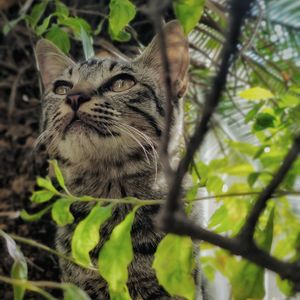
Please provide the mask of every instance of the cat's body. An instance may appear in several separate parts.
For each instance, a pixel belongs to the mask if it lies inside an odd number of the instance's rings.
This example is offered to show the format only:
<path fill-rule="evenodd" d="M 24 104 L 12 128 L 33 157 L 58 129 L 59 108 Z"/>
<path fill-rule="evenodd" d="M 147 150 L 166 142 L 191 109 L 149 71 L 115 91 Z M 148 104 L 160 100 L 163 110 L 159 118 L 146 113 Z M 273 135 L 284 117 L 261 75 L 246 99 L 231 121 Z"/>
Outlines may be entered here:
<path fill-rule="evenodd" d="M 165 122 L 167 102 L 158 42 L 156 37 L 140 57 L 130 62 L 120 61 L 113 58 L 91 59 L 77 64 L 64 55 L 49 42 L 41 41 L 37 47 L 37 59 L 46 91 L 43 103 L 42 132 L 38 142 L 45 144 L 50 157 L 58 160 L 70 191 L 74 194 L 116 199 L 131 196 L 141 199 L 163 199 L 167 192 L 166 180 L 159 162 L 157 153 Z M 129 267 L 128 288 L 133 299 L 172 299 L 158 283 L 151 265 L 156 248 L 163 236 L 153 225 L 159 206 L 148 206 L 138 209 L 131 232 L 134 254 L 134 258 Z M 170 154 L 171 164 L 176 161 L 182 129 L 182 95 L 186 87 L 186 75 L 188 64 L 188 47 L 179 24 L 171 21 L 165 28 L 168 56 L 170 61 L 172 85 L 177 96 L 173 100 L 174 108 L 172 119 Z M 109 299 L 106 285 L 97 272 L 88 271 L 62 259 L 61 264 L 63 281 L 75 283 L 89 293 L 93 299 Z M 75 227 L 88 213 L 92 203 L 80 203 L 72 206 L 72 212 L 75 218 L 74 224 L 59 229 L 57 236 L 57 247 L 59 251 L 70 254 L 70 240 Z M 119 205 L 114 208 L 112 216 L 101 230 L 101 241 L 91 255 L 96 265 L 97 254 L 104 242 L 108 239 L 113 228 L 124 219 L 125 215 L 133 208 L 129 205 Z"/>

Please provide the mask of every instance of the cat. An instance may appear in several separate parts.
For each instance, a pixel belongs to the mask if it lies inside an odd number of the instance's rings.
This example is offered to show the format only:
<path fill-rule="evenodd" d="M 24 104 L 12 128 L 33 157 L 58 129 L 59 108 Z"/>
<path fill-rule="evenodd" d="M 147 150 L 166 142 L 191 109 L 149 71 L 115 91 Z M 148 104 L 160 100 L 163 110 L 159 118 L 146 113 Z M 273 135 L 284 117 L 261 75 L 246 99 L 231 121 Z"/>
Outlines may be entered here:
<path fill-rule="evenodd" d="M 97 197 L 116 198 L 131 196 L 141 199 L 164 199 L 167 192 L 167 184 L 158 155 L 158 147 L 164 130 L 167 106 L 159 39 L 156 35 L 140 56 L 130 61 L 122 60 L 111 57 L 89 59 L 80 63 L 76 63 L 60 51 L 57 47 L 47 40 L 39 40 L 36 49 L 36 57 L 45 91 L 42 103 L 41 134 L 37 143 L 45 145 L 50 158 L 57 159 L 65 178 L 67 187 L 75 195 L 89 195 Z M 170 296 L 159 284 L 151 265 L 155 251 L 164 234 L 154 227 L 154 222 L 160 206 L 141 207 L 137 212 L 131 233 L 134 253 L 134 259 L 129 268 L 128 288 L 132 299 L 179 299 Z M 174 20 L 166 24 L 163 29 L 166 39 L 166 51 L 169 59 L 172 87 L 175 95 L 173 100 L 173 109 L 169 148 L 171 163 L 175 163 L 178 158 L 178 151 L 182 135 L 183 119 L 183 96 L 187 87 L 187 73 L 189 62 L 188 44 L 179 22 Z M 61 259 L 62 281 L 73 283 L 85 290 L 93 299 L 109 299 L 108 290 L 105 282 L 98 274 Z M 56 241 L 57 249 L 64 253 L 70 254 L 70 243 L 73 231 L 80 220 L 87 216 L 91 203 L 81 203 L 72 205 L 72 212 L 75 218 L 75 223 L 58 229 Z M 109 237 L 114 226 L 121 222 L 132 207 L 128 205 L 119 205 L 114 208 L 112 217 L 101 229 L 101 241 L 91 255 L 95 263 L 100 248 Z"/>

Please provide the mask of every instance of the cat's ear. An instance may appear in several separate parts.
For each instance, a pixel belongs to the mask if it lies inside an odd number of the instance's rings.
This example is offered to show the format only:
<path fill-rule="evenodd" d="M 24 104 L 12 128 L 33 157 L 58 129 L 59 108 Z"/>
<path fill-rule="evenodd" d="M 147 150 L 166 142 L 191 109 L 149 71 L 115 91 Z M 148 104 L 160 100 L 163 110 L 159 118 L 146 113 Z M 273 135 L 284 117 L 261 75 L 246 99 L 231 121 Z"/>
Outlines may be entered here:
<path fill-rule="evenodd" d="M 38 40 L 36 47 L 36 57 L 39 71 L 40 71 L 43 83 L 46 89 L 52 81 L 58 76 L 67 68 L 74 63 L 71 59 L 67 56 L 51 42 L 45 39 Z"/>
<path fill-rule="evenodd" d="M 182 97 L 186 89 L 187 85 L 187 72 L 189 64 L 189 52 L 188 41 L 184 35 L 183 30 L 179 22 L 175 20 L 167 23 L 163 28 L 165 37 L 166 46 L 166 50 L 170 67 L 170 70 L 173 89 L 175 90 L 178 97 Z M 146 66 L 152 67 L 156 70 L 160 70 L 160 74 L 163 81 L 163 66 L 161 60 L 160 44 L 158 36 L 155 36 L 151 42 L 147 47 L 140 58 Z"/>

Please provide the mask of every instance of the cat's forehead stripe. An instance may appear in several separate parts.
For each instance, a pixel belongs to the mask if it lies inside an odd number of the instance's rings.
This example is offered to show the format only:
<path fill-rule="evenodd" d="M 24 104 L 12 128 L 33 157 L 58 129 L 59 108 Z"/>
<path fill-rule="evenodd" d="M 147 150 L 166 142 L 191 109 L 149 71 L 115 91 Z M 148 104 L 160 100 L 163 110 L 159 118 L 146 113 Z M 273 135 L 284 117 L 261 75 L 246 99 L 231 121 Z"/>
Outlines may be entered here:
<path fill-rule="evenodd" d="M 78 65 L 78 70 L 82 70 L 84 68 L 90 68 L 94 66 L 98 69 L 98 68 L 102 68 L 107 70 L 110 72 L 117 70 L 124 72 L 134 72 L 134 69 L 128 64 L 127 63 L 102 59 L 98 59 L 92 58 L 82 62 Z"/>
<path fill-rule="evenodd" d="M 91 67 L 95 65 L 97 65 L 97 67 L 103 66 L 102 65 L 104 61 L 105 60 L 94 59 L 96 58 L 91 58 L 91 59 L 84 61 L 80 63 L 78 68 L 79 70 L 84 67 Z"/>

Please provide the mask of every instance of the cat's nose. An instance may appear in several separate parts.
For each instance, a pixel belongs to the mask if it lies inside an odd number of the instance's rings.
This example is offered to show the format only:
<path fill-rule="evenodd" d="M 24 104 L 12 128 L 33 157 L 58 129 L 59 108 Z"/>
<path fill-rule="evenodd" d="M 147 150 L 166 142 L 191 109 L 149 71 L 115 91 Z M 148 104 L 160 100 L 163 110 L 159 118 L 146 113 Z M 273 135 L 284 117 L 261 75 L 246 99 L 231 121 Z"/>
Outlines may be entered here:
<path fill-rule="evenodd" d="M 66 104 L 70 105 L 70 106 L 74 112 L 78 111 L 79 107 L 85 102 L 89 101 L 91 98 L 91 97 L 85 94 L 81 93 L 77 93 L 75 94 L 71 94 L 66 97 Z"/>

